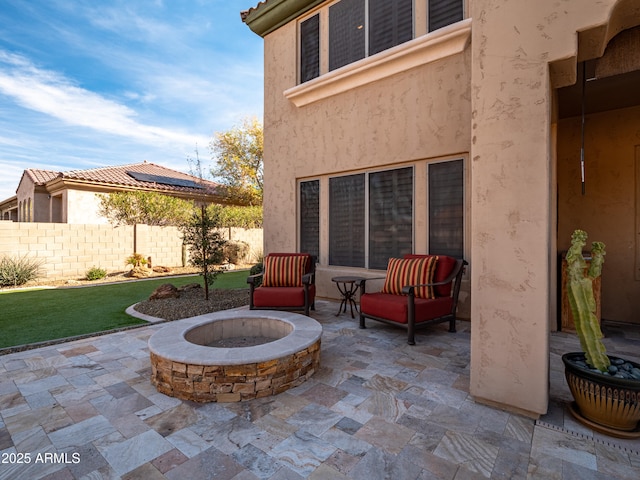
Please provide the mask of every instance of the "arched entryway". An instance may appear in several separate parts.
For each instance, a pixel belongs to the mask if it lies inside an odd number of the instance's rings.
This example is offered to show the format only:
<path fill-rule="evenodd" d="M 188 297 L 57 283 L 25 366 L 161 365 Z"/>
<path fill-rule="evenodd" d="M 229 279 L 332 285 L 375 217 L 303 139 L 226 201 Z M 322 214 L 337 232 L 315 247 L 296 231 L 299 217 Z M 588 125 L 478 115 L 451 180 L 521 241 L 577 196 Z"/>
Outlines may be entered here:
<path fill-rule="evenodd" d="M 575 62 L 575 83 L 559 88 L 556 93 L 557 131 L 557 240 L 559 252 L 568 249 L 571 232 L 578 227 L 587 231 L 591 240 L 604 241 L 607 245 L 606 263 L 602 279 L 602 319 L 630 323 L 640 323 L 640 197 L 640 69 L 640 8 L 636 2 L 620 1 L 613 9 L 608 23 L 580 33 L 578 56 Z"/>

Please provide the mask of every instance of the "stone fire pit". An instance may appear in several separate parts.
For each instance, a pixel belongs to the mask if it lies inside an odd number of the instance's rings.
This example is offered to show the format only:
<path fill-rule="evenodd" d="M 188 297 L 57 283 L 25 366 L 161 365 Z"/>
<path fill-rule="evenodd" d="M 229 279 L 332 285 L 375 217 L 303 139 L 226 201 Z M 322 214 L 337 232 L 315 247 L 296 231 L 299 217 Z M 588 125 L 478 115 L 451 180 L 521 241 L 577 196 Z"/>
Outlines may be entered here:
<path fill-rule="evenodd" d="M 152 370 L 151 382 L 161 393 L 181 399 L 203 402 L 232 402 L 274 395 L 301 384 L 319 368 L 320 352 L 321 325 L 311 318 L 291 312 L 242 310 L 217 312 L 174 322 L 155 333 L 149 340 L 149 346 Z M 253 343 L 260 343 L 252 346 L 236 346 Z M 211 344 L 227 346 L 211 348 Z"/>

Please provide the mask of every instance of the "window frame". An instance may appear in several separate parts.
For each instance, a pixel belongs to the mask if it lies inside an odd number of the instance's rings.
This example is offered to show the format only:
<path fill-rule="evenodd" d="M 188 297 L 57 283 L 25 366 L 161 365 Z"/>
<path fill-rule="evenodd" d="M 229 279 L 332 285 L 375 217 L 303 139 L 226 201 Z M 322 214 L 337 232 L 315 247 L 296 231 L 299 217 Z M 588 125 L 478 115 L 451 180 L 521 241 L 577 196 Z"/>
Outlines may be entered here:
<path fill-rule="evenodd" d="M 298 197 L 298 241 L 299 251 L 313 255 L 320 259 L 322 239 L 322 203 L 323 199 L 322 186 L 322 181 L 318 178 L 308 178 L 310 179 L 299 180 L 298 183 L 297 193 Z M 317 240 L 318 250 L 317 252 L 308 251 L 304 251 L 303 246 L 303 211 L 304 209 L 302 201 L 302 185 L 306 183 L 313 183 L 317 181 L 317 206 L 318 210 L 317 215 L 318 219 L 317 232 L 318 236 Z"/>
<path fill-rule="evenodd" d="M 309 11 L 298 19 L 296 27 L 297 50 L 296 85 L 301 85 L 352 64 L 380 54 L 394 47 L 390 47 L 374 54 L 369 54 L 369 0 L 363 0 L 365 4 L 365 56 L 355 62 L 349 63 L 337 69 L 329 70 L 329 12 L 329 8 L 342 0 L 334 0 Z M 319 73 L 317 77 L 302 81 L 301 54 L 301 24 L 315 15 L 319 15 L 319 44 L 320 48 Z M 412 40 L 438 31 L 438 29 L 429 32 L 429 8 L 431 0 L 412 0 Z M 468 0 L 449 0 L 453 2 L 460 2 L 462 10 L 462 20 L 467 19 L 467 8 Z M 404 41 L 394 46 L 401 45 L 408 42 Z"/>
<path fill-rule="evenodd" d="M 416 169 L 414 164 L 397 165 L 393 168 L 388 167 L 368 170 L 354 173 L 339 175 L 327 175 L 328 179 L 327 186 L 329 199 L 331 199 L 331 180 L 336 179 L 362 175 L 364 186 L 363 193 L 364 197 L 363 222 L 363 237 L 361 242 L 364 250 L 364 257 L 361 264 L 354 264 L 355 262 L 346 265 L 333 262 L 331 249 L 332 247 L 333 229 L 331 226 L 331 219 L 329 217 L 328 246 L 328 265 L 334 267 L 352 267 L 376 270 L 383 270 L 386 268 L 372 267 L 371 248 L 371 234 L 370 230 L 371 212 L 371 176 L 383 173 L 409 169 L 411 170 L 411 184 L 410 243 L 410 254 L 415 250 L 415 239 L 416 227 L 415 223 L 416 213 Z M 330 204 L 327 214 L 330 217 L 331 207 Z M 398 252 L 397 255 L 402 255 L 402 252 Z"/>
<path fill-rule="evenodd" d="M 432 209 L 432 191 L 431 187 L 432 175 L 431 169 L 444 164 L 459 163 L 461 171 L 459 172 L 461 176 L 461 191 L 460 206 L 461 210 L 460 241 L 461 239 L 460 252 L 451 256 L 463 258 L 465 253 L 466 246 L 467 210 L 467 181 L 466 174 L 467 176 L 465 157 L 459 156 L 433 162 L 427 163 L 426 182 L 427 180 L 426 190 L 427 194 L 426 217 L 426 225 L 427 251 L 431 254 L 443 254 L 448 255 L 449 253 L 441 251 L 434 251 L 431 239 L 433 234 L 432 230 L 435 213 Z"/>

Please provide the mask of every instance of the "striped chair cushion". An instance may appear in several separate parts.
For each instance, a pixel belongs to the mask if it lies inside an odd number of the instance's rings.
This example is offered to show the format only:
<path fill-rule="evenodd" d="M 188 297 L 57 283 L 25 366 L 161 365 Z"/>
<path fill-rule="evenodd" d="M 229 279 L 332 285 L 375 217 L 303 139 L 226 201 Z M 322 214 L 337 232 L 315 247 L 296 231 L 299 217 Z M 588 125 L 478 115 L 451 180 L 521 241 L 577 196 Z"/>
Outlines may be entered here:
<path fill-rule="evenodd" d="M 388 264 L 387 272 L 382 292 L 397 295 L 401 295 L 403 286 L 432 283 L 437 262 L 437 256 L 431 256 L 422 258 L 408 259 L 390 258 Z M 428 299 L 436 298 L 434 290 L 432 286 L 425 286 L 414 289 L 416 297 Z"/>
<path fill-rule="evenodd" d="M 305 271 L 307 257 L 303 255 L 277 256 L 268 256 L 264 257 L 264 265 L 263 286 L 268 287 L 302 287 L 302 277 Z"/>

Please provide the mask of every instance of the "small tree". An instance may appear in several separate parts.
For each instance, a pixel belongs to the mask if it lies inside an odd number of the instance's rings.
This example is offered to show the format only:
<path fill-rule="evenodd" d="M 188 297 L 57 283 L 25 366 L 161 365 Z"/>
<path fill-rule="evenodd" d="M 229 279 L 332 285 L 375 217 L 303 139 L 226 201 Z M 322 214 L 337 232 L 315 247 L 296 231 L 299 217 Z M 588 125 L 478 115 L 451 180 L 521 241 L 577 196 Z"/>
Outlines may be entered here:
<path fill-rule="evenodd" d="M 219 215 L 202 205 L 199 211 L 194 212 L 188 222 L 180 227 L 183 237 L 184 242 L 189 246 L 190 255 L 190 263 L 200 269 L 204 280 L 205 288 L 205 297 L 208 302 L 209 296 L 209 286 L 213 284 L 217 276 L 222 270 L 215 268 L 224 261 L 224 246 L 227 242 L 222 237 L 219 231 L 221 226 Z"/>
<path fill-rule="evenodd" d="M 244 120 L 241 126 L 235 127 L 228 131 L 216 133 L 210 144 L 210 149 L 217 163 L 217 167 L 210 170 L 215 180 L 226 186 L 230 201 L 251 205 L 261 205 L 263 198 L 263 127 L 257 118 Z"/>

